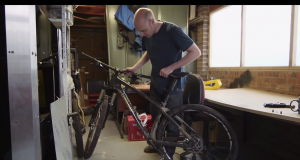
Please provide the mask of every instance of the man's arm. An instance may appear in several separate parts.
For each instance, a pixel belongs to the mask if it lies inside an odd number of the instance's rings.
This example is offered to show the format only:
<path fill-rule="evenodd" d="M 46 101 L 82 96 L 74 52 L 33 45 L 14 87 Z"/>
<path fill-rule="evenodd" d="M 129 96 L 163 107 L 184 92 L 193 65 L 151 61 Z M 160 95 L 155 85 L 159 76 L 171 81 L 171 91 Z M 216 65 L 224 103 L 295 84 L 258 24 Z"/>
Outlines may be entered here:
<path fill-rule="evenodd" d="M 147 51 L 146 51 L 139 61 L 132 67 L 127 67 L 125 70 L 132 72 L 135 72 L 137 70 L 149 61 L 149 56 Z"/>
<path fill-rule="evenodd" d="M 148 52 L 146 51 L 139 61 L 132 67 L 135 68 L 137 70 L 149 61 L 149 59 Z"/>
<path fill-rule="evenodd" d="M 192 62 L 197 59 L 197 58 L 201 56 L 201 52 L 197 45 L 194 42 L 187 50 L 187 55 L 183 57 L 183 58 L 169 66 L 165 68 L 164 68 L 160 71 L 160 75 L 167 78 L 169 74 L 173 72 L 176 69 L 186 65 Z"/>

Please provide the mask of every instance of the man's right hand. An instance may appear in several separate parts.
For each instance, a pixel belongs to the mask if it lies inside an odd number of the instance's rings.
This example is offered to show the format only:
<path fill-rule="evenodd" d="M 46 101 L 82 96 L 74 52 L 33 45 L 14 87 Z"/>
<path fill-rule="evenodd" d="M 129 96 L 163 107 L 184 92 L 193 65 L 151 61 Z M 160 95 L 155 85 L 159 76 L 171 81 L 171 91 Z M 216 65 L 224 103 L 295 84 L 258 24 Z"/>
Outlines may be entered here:
<path fill-rule="evenodd" d="M 136 69 L 133 67 L 128 67 L 125 69 L 122 70 L 124 71 L 128 71 L 128 72 L 124 74 L 128 76 L 132 75 L 132 73 L 133 73 L 138 69 Z"/>

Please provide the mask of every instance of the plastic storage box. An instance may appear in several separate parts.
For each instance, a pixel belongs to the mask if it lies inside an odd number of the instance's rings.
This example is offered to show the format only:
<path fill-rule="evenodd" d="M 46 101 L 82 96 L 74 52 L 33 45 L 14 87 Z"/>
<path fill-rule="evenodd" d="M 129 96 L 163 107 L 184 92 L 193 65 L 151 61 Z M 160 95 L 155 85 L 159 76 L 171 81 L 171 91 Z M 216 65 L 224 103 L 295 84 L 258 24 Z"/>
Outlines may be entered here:
<path fill-rule="evenodd" d="M 137 124 L 132 115 L 128 115 L 130 116 L 127 116 L 128 122 L 128 141 L 141 141 L 145 140 L 145 139 L 142 132 L 141 131 Z M 148 118 L 146 128 L 149 130 L 147 131 L 151 131 L 152 125 L 153 125 L 152 122 L 152 117 L 149 113 L 148 116 L 147 114 Z M 142 116 L 141 119 L 143 121 L 145 120 L 145 116 Z"/>
<path fill-rule="evenodd" d="M 48 9 L 49 14 L 49 18 L 60 19 L 62 18 L 62 5 L 50 5 Z M 67 22 L 69 25 L 73 25 L 74 18 L 73 13 L 73 6 L 75 5 L 66 5 L 66 12 L 67 10 L 66 17 Z"/>

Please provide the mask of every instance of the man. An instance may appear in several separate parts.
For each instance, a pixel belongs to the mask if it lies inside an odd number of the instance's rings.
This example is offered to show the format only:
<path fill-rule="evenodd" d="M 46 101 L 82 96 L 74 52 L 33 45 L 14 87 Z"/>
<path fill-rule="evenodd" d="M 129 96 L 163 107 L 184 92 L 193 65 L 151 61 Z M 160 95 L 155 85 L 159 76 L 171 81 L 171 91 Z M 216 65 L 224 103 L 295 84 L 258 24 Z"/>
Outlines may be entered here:
<path fill-rule="evenodd" d="M 163 101 L 165 90 L 169 85 L 172 79 L 169 75 L 170 73 L 181 72 L 181 68 L 195 60 L 201 55 L 201 51 L 190 37 L 185 34 L 180 27 L 172 23 L 164 21 L 157 21 L 151 9 L 147 8 L 140 8 L 135 12 L 134 21 L 135 29 L 140 32 L 142 39 L 142 45 L 143 51 L 146 51 L 139 61 L 134 66 L 125 68 L 126 71 L 134 72 L 137 70 L 150 60 L 152 65 L 150 89 L 150 97 L 160 102 Z M 176 107 L 180 107 L 182 104 L 182 90 L 184 86 L 181 86 L 181 81 L 179 80 L 170 94 L 169 99 L 166 105 L 166 108 L 172 109 Z M 168 134 L 172 134 L 179 135 L 179 130 L 175 127 L 170 127 L 167 128 Z M 156 107 L 151 104 L 150 109 L 153 121 L 158 111 Z M 175 147 L 166 148 L 168 155 L 172 158 Z M 156 151 L 151 146 L 147 146 L 144 150 L 147 153 L 152 153 Z M 188 54 L 182 58 L 182 52 L 187 50 Z M 130 73 L 126 74 L 130 76 Z"/>

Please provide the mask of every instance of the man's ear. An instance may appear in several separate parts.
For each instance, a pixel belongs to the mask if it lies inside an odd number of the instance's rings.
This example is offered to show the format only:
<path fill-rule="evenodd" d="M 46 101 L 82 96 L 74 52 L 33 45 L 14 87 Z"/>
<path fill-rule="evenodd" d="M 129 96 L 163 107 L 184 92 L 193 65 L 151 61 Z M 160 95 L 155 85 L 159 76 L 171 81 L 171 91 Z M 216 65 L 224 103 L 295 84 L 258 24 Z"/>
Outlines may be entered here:
<path fill-rule="evenodd" d="M 150 21 L 150 22 L 153 26 L 154 22 L 154 18 L 151 18 Z"/>

